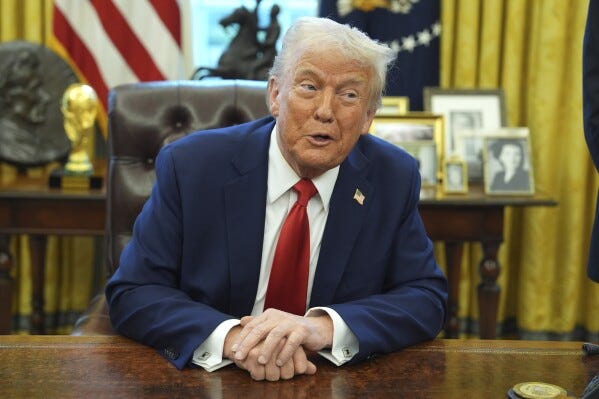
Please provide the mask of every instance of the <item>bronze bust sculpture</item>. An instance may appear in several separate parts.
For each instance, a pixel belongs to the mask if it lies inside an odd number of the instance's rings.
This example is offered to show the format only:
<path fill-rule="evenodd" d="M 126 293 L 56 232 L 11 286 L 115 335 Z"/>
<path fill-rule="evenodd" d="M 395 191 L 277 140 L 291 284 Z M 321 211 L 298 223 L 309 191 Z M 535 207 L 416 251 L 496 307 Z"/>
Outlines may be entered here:
<path fill-rule="evenodd" d="M 70 67 L 56 54 L 41 45 L 22 41 L 14 41 L 0 44 L 0 160 L 21 168 L 44 165 L 53 161 L 66 159 L 70 149 L 70 143 L 64 131 L 60 109 L 60 99 L 66 87 L 78 80 Z"/>

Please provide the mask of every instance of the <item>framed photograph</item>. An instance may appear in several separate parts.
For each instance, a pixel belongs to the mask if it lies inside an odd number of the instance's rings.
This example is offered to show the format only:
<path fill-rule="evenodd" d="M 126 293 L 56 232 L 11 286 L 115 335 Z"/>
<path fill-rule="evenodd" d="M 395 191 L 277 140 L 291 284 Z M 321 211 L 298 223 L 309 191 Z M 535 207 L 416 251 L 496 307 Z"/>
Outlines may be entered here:
<path fill-rule="evenodd" d="M 505 99 L 502 89 L 443 89 L 436 87 L 424 87 L 424 107 L 426 111 L 443 115 L 445 120 L 444 143 L 444 157 L 448 159 L 457 152 L 457 146 L 456 131 L 467 129 L 484 129 L 499 128 L 506 125 Z"/>
<path fill-rule="evenodd" d="M 441 175 L 440 169 L 443 144 L 443 116 L 422 112 L 410 112 L 404 115 L 392 116 L 376 116 L 370 130 L 373 134 L 404 149 L 418 160 L 422 179 L 422 186 L 435 186 Z"/>
<path fill-rule="evenodd" d="M 409 110 L 409 97 L 404 97 L 400 96 L 396 97 L 390 96 L 384 96 L 382 99 L 382 105 L 377 111 L 377 115 L 388 116 L 393 116 L 406 114 Z"/>
<path fill-rule="evenodd" d="M 421 185 L 424 187 L 436 185 L 438 180 L 438 169 L 436 143 L 432 140 L 424 140 L 420 141 L 407 141 L 397 144 L 405 150 L 417 160 L 421 177 Z"/>
<path fill-rule="evenodd" d="M 454 158 L 449 160 L 445 161 L 443 171 L 444 171 L 443 188 L 445 193 L 468 193 L 468 182 L 467 165 L 464 160 L 458 158 Z"/>
<path fill-rule="evenodd" d="M 529 136 L 523 137 L 488 136 L 484 138 L 483 145 L 483 164 L 485 193 L 489 194 L 508 195 L 529 195 L 534 194 L 534 182 L 533 169 L 531 160 L 530 141 Z"/>
<path fill-rule="evenodd" d="M 468 182 L 478 184 L 483 183 L 483 143 L 484 137 L 494 136 L 517 137 L 524 137 L 529 136 L 529 129 L 526 127 L 520 127 L 506 128 L 486 129 L 460 129 L 455 132 L 456 146 L 458 156 L 466 161 L 468 173 Z"/>

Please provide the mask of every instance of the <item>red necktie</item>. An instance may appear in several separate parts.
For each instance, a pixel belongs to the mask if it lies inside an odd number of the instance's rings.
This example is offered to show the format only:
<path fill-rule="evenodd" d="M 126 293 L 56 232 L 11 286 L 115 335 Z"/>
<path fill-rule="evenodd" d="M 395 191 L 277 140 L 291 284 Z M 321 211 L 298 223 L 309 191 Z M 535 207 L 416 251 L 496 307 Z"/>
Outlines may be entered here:
<path fill-rule="evenodd" d="M 264 309 L 274 308 L 298 315 L 304 315 L 306 308 L 306 300 L 309 270 L 310 244 L 309 222 L 306 209 L 308 202 L 318 191 L 309 179 L 302 179 L 292 187 L 298 194 L 298 198 L 287 216 L 280 233 L 275 252 L 265 300 Z"/>

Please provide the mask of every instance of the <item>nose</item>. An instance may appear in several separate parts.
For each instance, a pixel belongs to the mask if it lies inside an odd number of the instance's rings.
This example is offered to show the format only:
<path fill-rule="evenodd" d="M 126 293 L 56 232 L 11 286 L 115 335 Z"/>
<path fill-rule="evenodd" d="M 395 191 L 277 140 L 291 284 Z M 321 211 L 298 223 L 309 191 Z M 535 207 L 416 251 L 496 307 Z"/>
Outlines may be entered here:
<path fill-rule="evenodd" d="M 329 89 L 324 89 L 321 93 L 317 98 L 317 104 L 314 115 L 315 119 L 319 121 L 324 123 L 328 123 L 332 122 L 334 118 L 333 107 L 333 103 L 335 95 L 334 91 Z"/>

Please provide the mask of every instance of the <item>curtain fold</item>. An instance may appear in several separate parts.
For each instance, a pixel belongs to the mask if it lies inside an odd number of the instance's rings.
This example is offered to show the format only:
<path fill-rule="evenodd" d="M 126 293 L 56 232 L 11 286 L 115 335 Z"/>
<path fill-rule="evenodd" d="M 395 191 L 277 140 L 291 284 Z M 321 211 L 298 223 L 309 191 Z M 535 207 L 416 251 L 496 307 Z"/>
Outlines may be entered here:
<path fill-rule="evenodd" d="M 512 208 L 506 212 L 505 240 L 498 254 L 502 270 L 499 280 L 502 290 L 499 308 L 500 335 L 542 339 L 580 339 L 599 340 L 599 285 L 591 282 L 586 276 L 586 263 L 595 199 L 599 177 L 594 169 L 584 141 L 582 126 L 581 77 L 582 37 L 588 4 L 586 0 L 567 2 L 556 0 L 531 1 L 509 0 L 442 0 L 441 86 L 447 88 L 503 88 L 505 93 L 508 126 L 528 126 L 530 130 L 535 181 L 537 189 L 558 201 L 558 207 Z M 478 265 L 481 253 L 477 245 L 468 245 L 465 254 L 460 292 L 460 315 L 467 335 L 477 318 L 476 289 L 479 280 Z"/>
<path fill-rule="evenodd" d="M 45 291 L 46 332 L 57 334 L 65 334 L 69 333 L 76 318 L 86 307 L 93 293 L 96 275 L 95 244 L 94 239 L 89 237 L 49 237 L 47 249 Z M 52 0 L 0 0 L 0 43 L 15 40 L 24 40 L 47 45 L 51 27 Z M 31 311 L 31 266 L 28 237 L 24 235 L 12 237 L 10 248 L 13 256 L 13 268 L 12 273 L 15 283 L 13 302 L 13 333 L 27 333 L 30 327 L 29 318 Z M 0 163 L 0 179 L 5 181 L 18 178 L 16 169 L 6 164 Z M 31 168 L 26 173 L 33 175 L 39 175 L 45 171 L 41 168 Z"/>

